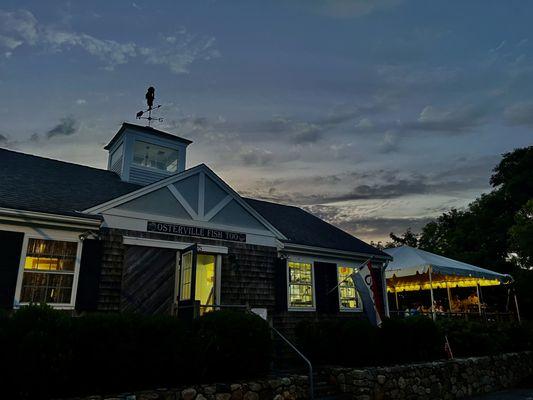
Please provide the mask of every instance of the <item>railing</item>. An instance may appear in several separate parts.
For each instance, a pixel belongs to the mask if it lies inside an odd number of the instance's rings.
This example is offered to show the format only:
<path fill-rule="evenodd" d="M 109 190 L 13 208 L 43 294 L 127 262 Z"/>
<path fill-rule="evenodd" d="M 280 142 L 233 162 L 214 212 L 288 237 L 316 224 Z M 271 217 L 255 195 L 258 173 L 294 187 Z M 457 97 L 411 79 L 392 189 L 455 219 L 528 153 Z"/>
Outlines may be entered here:
<path fill-rule="evenodd" d="M 458 318 L 468 320 L 474 320 L 478 321 L 480 320 L 492 322 L 517 321 L 516 314 L 511 312 L 490 312 L 482 311 L 482 313 L 476 312 L 436 312 L 435 315 L 437 319 L 452 318 Z M 432 311 L 412 311 L 390 310 L 389 312 L 391 317 L 397 317 L 404 318 L 412 316 L 421 315 L 432 317 Z"/>
<path fill-rule="evenodd" d="M 313 367 L 309 359 L 290 341 L 275 328 L 270 324 L 268 324 L 271 330 L 281 338 L 306 364 L 308 368 L 309 374 L 309 379 L 308 383 L 309 389 L 309 399 L 312 400 L 315 398 L 314 397 Z M 179 307 L 181 309 L 185 309 L 194 308 L 193 313 L 194 317 L 198 317 L 201 313 L 200 310 L 204 310 L 207 308 L 212 308 L 216 310 L 225 308 L 228 309 L 239 309 L 247 313 L 256 315 L 258 314 L 253 313 L 248 305 L 200 305 L 198 302 L 193 304 Z"/>

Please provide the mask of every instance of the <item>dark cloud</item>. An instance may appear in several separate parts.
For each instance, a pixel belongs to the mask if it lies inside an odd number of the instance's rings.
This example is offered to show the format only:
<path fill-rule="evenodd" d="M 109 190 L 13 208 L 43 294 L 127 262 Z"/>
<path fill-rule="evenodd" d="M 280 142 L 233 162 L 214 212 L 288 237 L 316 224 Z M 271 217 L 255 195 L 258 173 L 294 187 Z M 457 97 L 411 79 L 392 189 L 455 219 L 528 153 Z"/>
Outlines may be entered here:
<path fill-rule="evenodd" d="M 489 156 L 471 160 L 449 160 L 456 164 L 451 168 L 445 168 L 432 172 L 403 171 L 392 169 L 388 169 L 348 172 L 330 175 L 271 179 L 261 179 L 250 189 L 243 191 L 244 195 L 288 204 L 307 205 L 331 204 L 336 202 L 358 200 L 384 200 L 395 199 L 415 195 L 438 195 L 455 196 L 465 192 L 477 189 L 484 190 L 489 186 L 488 181 L 492 168 L 498 160 L 498 156 Z M 264 162 L 260 157 L 255 165 Z"/>
<path fill-rule="evenodd" d="M 533 103 L 520 103 L 512 105 L 506 108 L 504 112 L 504 117 L 507 124 L 514 126 L 524 125 L 525 126 L 533 127 Z"/>
<path fill-rule="evenodd" d="M 45 137 L 49 139 L 58 136 L 70 136 L 76 133 L 78 129 L 77 122 L 73 117 L 68 116 L 61 119 L 59 124 L 54 127 L 45 133 Z"/>

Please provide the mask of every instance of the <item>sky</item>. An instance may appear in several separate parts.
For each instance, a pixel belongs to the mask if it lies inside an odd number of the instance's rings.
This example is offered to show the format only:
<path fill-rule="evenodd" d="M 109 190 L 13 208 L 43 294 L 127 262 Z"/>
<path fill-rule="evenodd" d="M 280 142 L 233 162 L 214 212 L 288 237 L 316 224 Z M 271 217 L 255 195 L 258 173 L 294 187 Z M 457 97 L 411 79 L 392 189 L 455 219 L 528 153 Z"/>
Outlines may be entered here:
<path fill-rule="evenodd" d="M 188 168 L 204 162 L 242 195 L 300 206 L 364 240 L 387 240 L 389 232 L 401 233 L 409 227 L 416 231 L 433 218 L 454 207 L 461 209 L 482 193 L 490 190 L 489 178 L 502 153 L 533 144 L 533 1 L 512 1 L 305 0 L 182 1 L 47 1 L 1 0 L 0 15 L 0 146 L 16 150 L 105 169 L 107 156 L 103 146 L 125 121 L 136 123 L 135 112 L 145 108 L 144 95 L 148 86 L 156 87 L 156 104 L 163 104 L 157 115 L 164 120 L 152 126 L 195 141 L 188 149 Z"/>

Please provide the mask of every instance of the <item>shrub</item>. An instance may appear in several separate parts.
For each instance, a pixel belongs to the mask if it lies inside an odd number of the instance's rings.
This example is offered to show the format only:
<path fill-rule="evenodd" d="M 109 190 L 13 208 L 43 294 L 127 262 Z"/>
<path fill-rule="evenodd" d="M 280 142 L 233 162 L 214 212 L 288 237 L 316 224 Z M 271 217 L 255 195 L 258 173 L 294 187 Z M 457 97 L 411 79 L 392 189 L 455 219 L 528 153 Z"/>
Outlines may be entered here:
<path fill-rule="evenodd" d="M 436 323 L 424 315 L 401 319 L 385 319 L 381 328 L 373 327 L 366 321 L 353 320 L 329 321 L 303 321 L 296 328 L 297 342 L 307 356 L 316 364 L 325 364 L 355 367 L 429 361 L 444 358 L 444 336 L 447 336 L 455 357 L 461 357 L 487 355 L 498 353 L 533 349 L 533 329 L 529 324 L 493 323 L 489 324 L 452 319 L 440 320 Z"/>
<path fill-rule="evenodd" d="M 26 399 L 41 399 L 100 393 L 120 392 L 229 378 L 241 378 L 262 375 L 268 371 L 271 353 L 270 333 L 266 322 L 256 316 L 239 312 L 221 311 L 207 314 L 193 323 L 186 323 L 170 316 L 149 316 L 118 314 L 96 314 L 73 318 L 64 313 L 42 306 L 29 306 L 21 309 L 8 318 L 0 318 L 0 352 L 2 359 L 0 366 L 0 375 L 5 381 L 2 390 L 6 397 Z"/>

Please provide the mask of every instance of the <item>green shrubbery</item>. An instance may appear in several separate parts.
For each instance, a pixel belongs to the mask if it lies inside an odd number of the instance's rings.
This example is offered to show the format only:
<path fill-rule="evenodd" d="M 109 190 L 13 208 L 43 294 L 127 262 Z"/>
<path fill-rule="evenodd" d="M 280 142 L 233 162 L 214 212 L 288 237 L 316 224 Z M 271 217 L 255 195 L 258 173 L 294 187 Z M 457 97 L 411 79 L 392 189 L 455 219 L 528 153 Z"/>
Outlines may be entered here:
<path fill-rule="evenodd" d="M 314 363 L 360 367 L 365 366 L 394 364 L 435 360 L 447 357 L 444 350 L 444 337 L 447 336 L 455 357 L 475 356 L 532 349 L 533 331 L 530 326 L 507 323 L 486 324 L 461 320 L 444 320 L 434 323 L 430 318 L 423 316 L 401 319 L 386 319 L 381 328 L 371 326 L 366 320 L 306 321 L 300 323 L 296 328 L 297 342 Z"/>
<path fill-rule="evenodd" d="M 107 393 L 176 385 L 184 383 L 253 377 L 261 375 L 268 371 L 271 355 L 271 339 L 266 322 L 256 316 L 237 312 L 223 311 L 210 313 L 191 323 L 185 323 L 175 318 L 165 316 L 155 317 L 119 314 L 97 314 L 74 318 L 66 314 L 44 307 L 26 307 L 8 317 L 0 315 L 0 375 L 3 381 L 2 391 L 6 398 L 32 398 L 45 399 L 51 396 L 57 397 L 96 393 Z"/>

